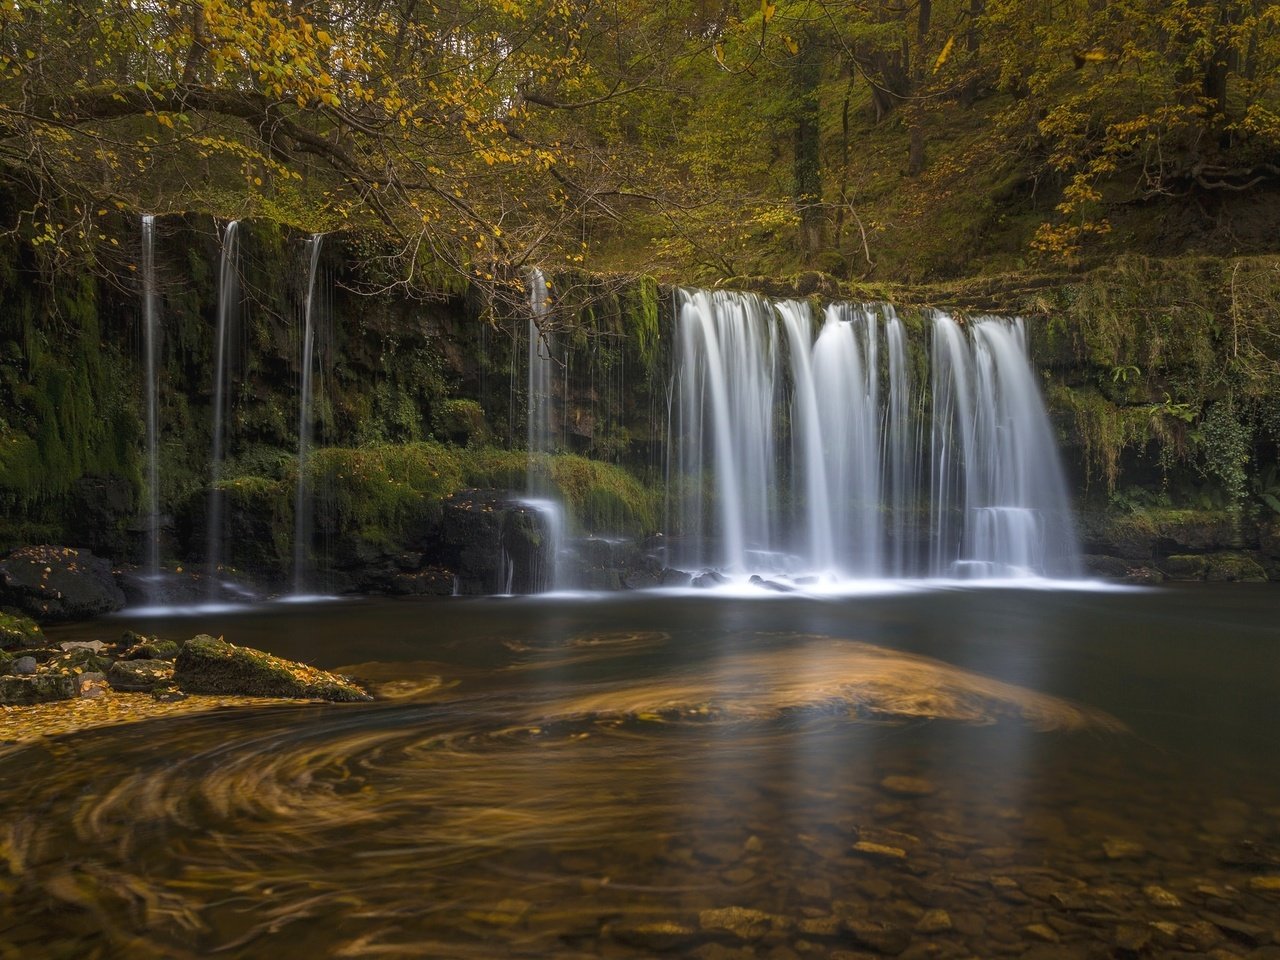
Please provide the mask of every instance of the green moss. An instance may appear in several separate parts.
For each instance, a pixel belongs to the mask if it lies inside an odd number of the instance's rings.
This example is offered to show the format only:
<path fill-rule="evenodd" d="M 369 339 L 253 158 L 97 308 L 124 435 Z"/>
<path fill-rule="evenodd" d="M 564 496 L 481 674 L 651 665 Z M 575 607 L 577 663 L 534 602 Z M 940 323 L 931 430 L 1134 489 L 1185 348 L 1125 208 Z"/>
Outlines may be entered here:
<path fill-rule="evenodd" d="M 469 399 L 453 398 L 438 404 L 433 411 L 433 431 L 438 436 L 460 444 L 485 442 L 489 437 L 489 431 L 483 409 L 477 401 Z"/>
<path fill-rule="evenodd" d="M 0 647 L 36 647 L 44 645 L 46 641 L 40 627 L 32 620 L 24 615 L 7 611 L 0 611 Z"/>
<path fill-rule="evenodd" d="M 458 450 L 431 441 L 399 445 L 383 444 L 354 448 L 323 448 L 314 452 L 307 467 L 311 473 L 312 488 L 331 513 L 327 520 L 336 530 L 352 532 L 374 542 L 384 541 L 418 514 L 425 503 L 444 498 L 464 485 Z"/>

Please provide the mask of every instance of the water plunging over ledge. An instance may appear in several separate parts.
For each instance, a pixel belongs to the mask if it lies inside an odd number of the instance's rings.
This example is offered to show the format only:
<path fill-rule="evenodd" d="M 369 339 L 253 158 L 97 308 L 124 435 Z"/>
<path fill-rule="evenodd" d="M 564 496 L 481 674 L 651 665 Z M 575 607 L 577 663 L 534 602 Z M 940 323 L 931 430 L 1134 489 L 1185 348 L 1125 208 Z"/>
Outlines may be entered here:
<path fill-rule="evenodd" d="M 891 306 L 875 304 L 832 303 L 819 321 L 808 304 L 727 291 L 681 290 L 676 293 L 675 369 L 673 376 L 670 561 L 679 567 L 712 567 L 729 576 L 786 574 L 819 581 L 921 577 L 999 578 L 1072 577 L 1080 573 L 1072 519 L 1054 440 L 1027 356 L 1022 322 L 986 316 L 967 323 L 940 312 L 931 317 L 928 388 L 912 379 L 911 337 Z"/>

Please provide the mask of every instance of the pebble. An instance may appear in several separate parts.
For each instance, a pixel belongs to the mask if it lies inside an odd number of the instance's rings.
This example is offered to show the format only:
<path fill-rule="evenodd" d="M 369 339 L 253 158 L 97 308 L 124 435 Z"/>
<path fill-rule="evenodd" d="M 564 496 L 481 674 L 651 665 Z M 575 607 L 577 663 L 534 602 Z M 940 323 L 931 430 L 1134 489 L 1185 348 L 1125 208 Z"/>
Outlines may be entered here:
<path fill-rule="evenodd" d="M 1039 923 L 1027 925 L 1023 928 L 1023 932 L 1032 939 L 1047 943 L 1056 943 L 1060 942 L 1060 935 L 1051 927 L 1045 924 Z"/>
<path fill-rule="evenodd" d="M 758 940 L 775 927 L 784 928 L 790 924 L 785 918 L 777 917 L 756 909 L 737 906 L 704 910 L 699 913 L 699 925 L 703 931 L 722 931 L 727 932 L 743 940 Z"/>
<path fill-rule="evenodd" d="M 1145 856 L 1146 850 L 1142 845 L 1132 841 L 1116 838 L 1109 838 L 1103 842 L 1103 849 L 1107 857 L 1112 860 L 1127 859 L 1137 859 Z"/>
<path fill-rule="evenodd" d="M 927 911 L 916 924 L 917 932 L 928 934 L 935 934 L 950 931 L 953 927 L 952 919 L 947 911 L 940 909 L 933 909 Z"/>
<path fill-rule="evenodd" d="M 1142 889 L 1148 899 L 1155 905 L 1159 907 L 1173 909 L 1182 907 L 1182 902 L 1175 894 L 1157 885 L 1147 885 Z"/>

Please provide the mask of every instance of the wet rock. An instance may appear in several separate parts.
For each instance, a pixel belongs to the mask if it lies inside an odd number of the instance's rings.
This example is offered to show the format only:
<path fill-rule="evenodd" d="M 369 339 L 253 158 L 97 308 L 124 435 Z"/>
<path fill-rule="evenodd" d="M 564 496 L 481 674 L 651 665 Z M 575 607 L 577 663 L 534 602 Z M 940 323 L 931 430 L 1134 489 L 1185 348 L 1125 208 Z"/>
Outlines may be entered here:
<path fill-rule="evenodd" d="M 1129 563 L 1121 558 L 1098 554 L 1083 554 L 1080 558 L 1085 571 L 1091 576 L 1103 577 L 1119 579 L 1127 576 L 1130 568 Z"/>
<path fill-rule="evenodd" d="M 696 588 L 710 588 L 728 583 L 728 578 L 714 570 L 709 570 L 692 578 L 691 585 Z"/>
<path fill-rule="evenodd" d="M 1023 929 L 1023 933 L 1030 939 L 1046 943 L 1056 943 L 1060 942 L 1060 936 L 1056 930 L 1046 924 L 1039 923 L 1027 925 Z"/>
<path fill-rule="evenodd" d="M 896 796 L 909 797 L 918 797 L 929 796 L 937 792 L 937 787 L 930 781 L 923 778 L 908 776 L 888 776 L 880 781 L 880 787 L 886 791 Z"/>
<path fill-rule="evenodd" d="M 684 946 L 696 938 L 698 931 L 691 926 L 667 920 L 646 922 L 634 922 L 624 921 L 610 925 L 607 930 L 612 937 L 623 943 L 643 949 L 664 952 Z"/>
<path fill-rule="evenodd" d="M 812 918 L 807 918 L 799 921 L 797 928 L 800 933 L 806 936 L 830 938 L 838 936 L 843 931 L 843 922 L 835 914 Z"/>
<path fill-rule="evenodd" d="M 348 701 L 363 701 L 372 699 L 363 689 L 342 677 L 302 664 L 282 659 L 248 647 L 237 647 L 220 638 L 201 635 L 187 642 L 177 657 L 172 680 L 187 693 L 234 694 Z"/>
<path fill-rule="evenodd" d="M 690 586 L 693 578 L 691 574 L 685 571 L 672 568 L 663 568 L 660 579 L 660 585 L 666 587 L 685 587 Z"/>
<path fill-rule="evenodd" d="M 1273 845 L 1251 840 L 1245 840 L 1237 843 L 1221 851 L 1219 855 L 1220 861 L 1228 866 L 1239 867 L 1251 870 L 1263 870 L 1280 867 L 1280 850 Z"/>
<path fill-rule="evenodd" d="M 1103 843 L 1103 850 L 1107 858 L 1112 860 L 1133 859 L 1140 859 L 1146 855 L 1146 850 L 1141 844 L 1121 838 L 1108 838 Z"/>
<path fill-rule="evenodd" d="M 121 609 L 126 599 L 115 581 L 110 563 L 86 550 L 46 545 L 14 549 L 0 561 L 0 604 L 15 607 L 40 622 L 55 622 L 88 618 Z"/>
<path fill-rule="evenodd" d="M 117 661 L 111 664 L 106 676 L 113 689 L 124 692 L 148 692 L 158 685 L 166 685 L 174 679 L 174 664 L 168 661 L 160 660 L 137 659 L 139 660 Z"/>
<path fill-rule="evenodd" d="M 1239 919 L 1206 912 L 1201 915 L 1207 921 L 1211 923 L 1225 934 L 1232 939 L 1250 946 L 1259 946 L 1270 941 L 1272 936 L 1271 932 L 1266 928 Z"/>
<path fill-rule="evenodd" d="M 1142 889 L 1149 901 L 1156 906 L 1169 909 L 1180 908 L 1182 904 L 1181 900 L 1173 893 L 1157 885 L 1147 885 Z"/>
<path fill-rule="evenodd" d="M 42 630 L 31 618 L 14 612 L 0 611 L 0 648 L 30 648 L 41 647 L 47 642 Z"/>
<path fill-rule="evenodd" d="M 699 925 L 704 932 L 726 932 L 743 940 L 758 940 L 773 929 L 786 929 L 790 924 L 785 918 L 779 917 L 751 908 L 735 906 L 723 908 L 703 910 L 699 914 Z"/>
<path fill-rule="evenodd" d="M 767 580 L 758 575 L 752 575 L 749 579 L 749 583 L 764 589 L 786 593 L 795 592 L 796 587 L 773 580 Z"/>
<path fill-rule="evenodd" d="M 43 674 L 34 676 L 0 676 L 0 705 L 24 705 L 70 699 L 77 695 L 72 677 L 58 674 Z"/>
<path fill-rule="evenodd" d="M 883 954 L 895 956 L 906 950 L 911 940 L 910 934 L 904 929 L 888 924 L 865 919 L 846 918 L 844 922 L 845 931 L 857 944 L 864 946 Z"/>
<path fill-rule="evenodd" d="M 1208 560 L 1205 556 L 1197 555 L 1180 555 L 1168 556 L 1161 564 L 1162 570 L 1169 579 L 1183 581 L 1205 580 L 1208 568 Z"/>
<path fill-rule="evenodd" d="M 902 848 L 885 845 L 869 841 L 860 840 L 852 846 L 853 851 L 865 857 L 875 860 L 887 862 L 897 862 L 904 861 L 908 853 Z"/>
<path fill-rule="evenodd" d="M 1179 927 L 1178 936 L 1179 945 L 1185 945 L 1202 952 L 1206 952 L 1224 941 L 1224 934 L 1214 925 L 1205 920 L 1197 920 Z"/>
<path fill-rule="evenodd" d="M 937 934 L 953 930 L 953 923 L 950 915 L 947 911 L 940 909 L 932 909 L 925 912 L 916 925 L 916 931 L 925 934 Z"/>
<path fill-rule="evenodd" d="M 30 656 L 23 656 L 13 660 L 10 666 L 10 672 L 15 676 L 29 676 L 34 675 L 37 671 L 38 664 L 34 657 Z"/>
<path fill-rule="evenodd" d="M 105 650 L 110 646 L 102 641 L 94 640 L 92 641 L 70 641 L 59 644 L 60 649 L 66 652 L 85 650 L 95 653 L 100 653 Z"/>
<path fill-rule="evenodd" d="M 181 648 L 177 642 L 154 637 L 143 638 L 127 647 L 123 655 L 124 660 L 159 660 L 172 661 L 176 658 Z"/>
<path fill-rule="evenodd" d="M 182 691 L 175 685 L 170 684 L 154 687 L 151 692 L 151 696 L 155 701 L 163 703 L 174 703 L 181 702 L 187 699 L 188 695 Z"/>
<path fill-rule="evenodd" d="M 100 699 L 110 695 L 111 687 L 105 675 L 99 672 L 90 672 L 78 675 L 75 679 L 78 696 L 83 699 Z"/>
<path fill-rule="evenodd" d="M 492 910 L 481 910 L 467 911 L 468 918 L 477 922 L 493 926 L 504 927 L 512 926 L 520 922 L 528 912 L 532 906 L 530 902 L 515 898 L 508 898 L 497 903 Z"/>

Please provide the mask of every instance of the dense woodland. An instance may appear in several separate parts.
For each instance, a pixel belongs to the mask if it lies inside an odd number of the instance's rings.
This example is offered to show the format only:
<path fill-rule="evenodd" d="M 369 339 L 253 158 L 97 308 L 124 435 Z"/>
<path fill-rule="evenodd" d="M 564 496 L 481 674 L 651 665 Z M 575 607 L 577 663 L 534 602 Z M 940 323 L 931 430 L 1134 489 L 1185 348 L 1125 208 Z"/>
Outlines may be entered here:
<path fill-rule="evenodd" d="M 244 4 L 217 0 L 14 0 L 0 12 L 0 160 L 10 196 L 5 225 L 44 247 L 49 260 L 103 255 L 95 247 L 117 235 L 120 213 L 208 210 L 223 216 L 264 216 L 314 231 L 363 223 L 397 238 L 401 279 L 413 280 L 443 264 L 480 282 L 522 263 L 579 263 L 695 278 L 819 267 L 837 275 L 912 280 L 1087 261 L 1121 250 L 1245 252 L 1271 248 L 1280 177 L 1280 8 L 1263 0 L 1129 0 L 1117 3 L 1014 0 L 685 0 L 681 3 L 622 0 L 256 0 Z"/>

